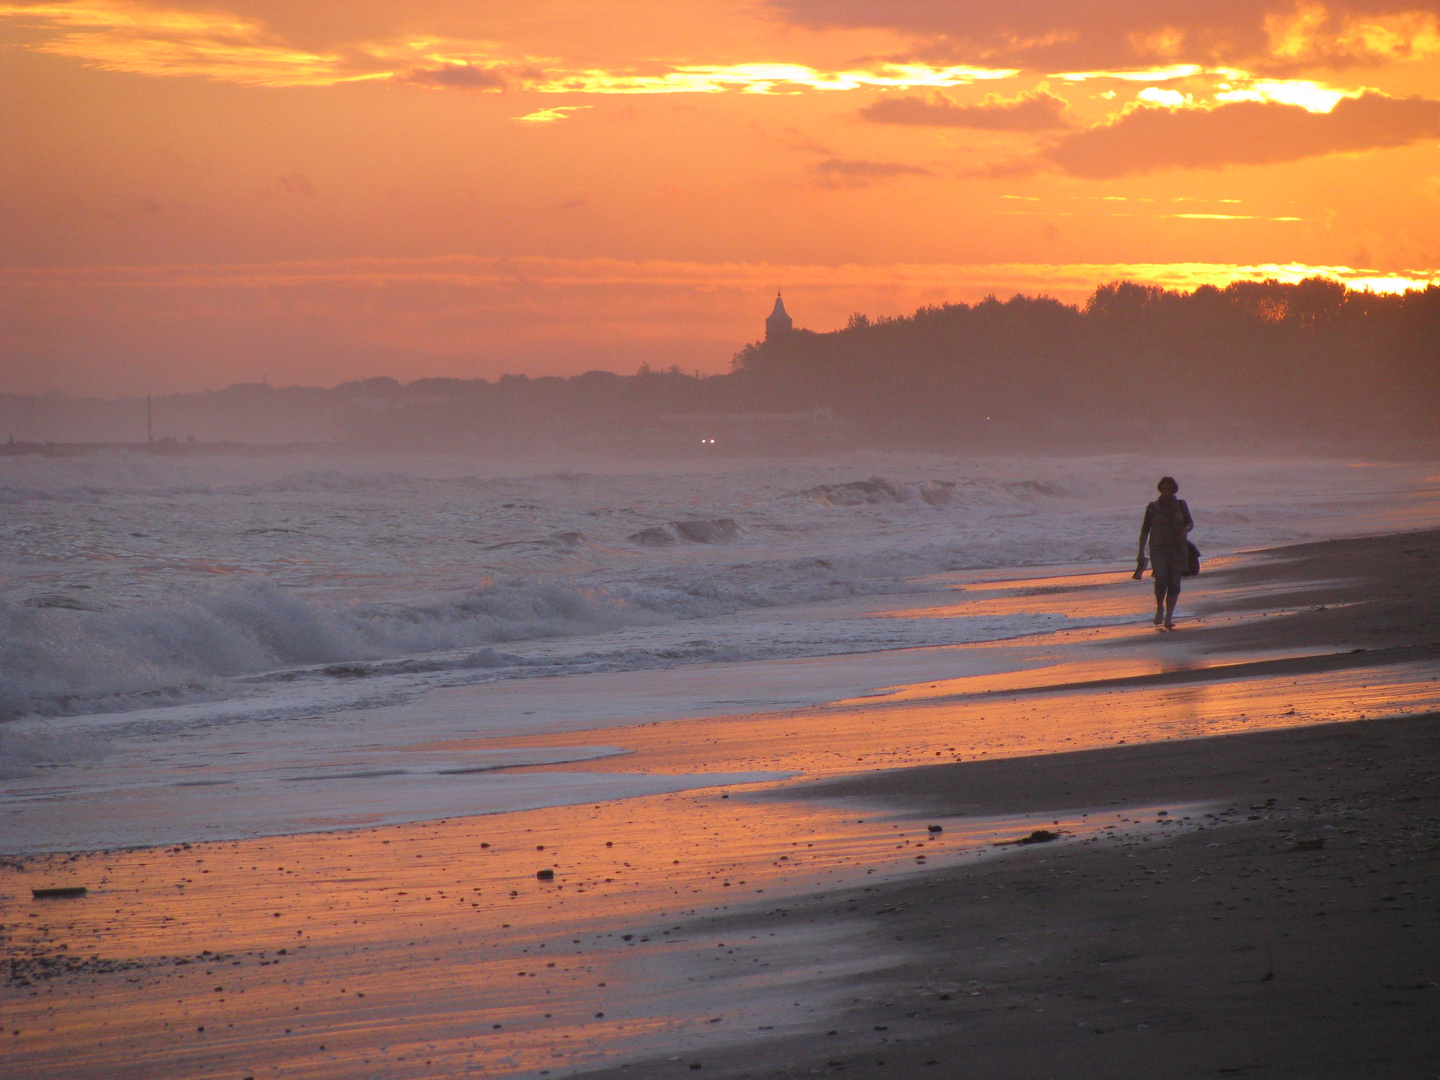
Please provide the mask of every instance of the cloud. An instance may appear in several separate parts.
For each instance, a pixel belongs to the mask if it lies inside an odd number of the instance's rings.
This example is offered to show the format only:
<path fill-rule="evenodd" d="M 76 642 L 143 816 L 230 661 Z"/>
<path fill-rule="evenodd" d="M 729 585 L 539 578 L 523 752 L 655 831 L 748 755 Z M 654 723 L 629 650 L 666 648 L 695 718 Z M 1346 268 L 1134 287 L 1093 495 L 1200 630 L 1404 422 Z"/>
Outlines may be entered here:
<path fill-rule="evenodd" d="M 499 69 L 492 67 L 476 66 L 470 62 L 445 64 L 434 68 L 415 68 L 402 77 L 403 81 L 439 88 L 475 89 L 480 90 L 504 90 L 507 86 L 507 80 Z"/>
<path fill-rule="evenodd" d="M 1155 67 L 1132 68 L 1120 70 L 1092 70 L 1056 73 L 1053 77 L 1069 82 L 1080 82 L 1100 80 L 1115 80 L 1131 82 L 1163 82 L 1190 78 L 1208 73 L 1205 67 L 1193 64 L 1173 64 Z"/>
<path fill-rule="evenodd" d="M 1330 112 L 1316 113 L 1297 105 L 1275 102 L 1240 101 L 1211 108 L 1134 108 L 1110 123 L 1070 134 L 1042 153 L 1042 157 L 1072 175 L 1096 180 L 1174 168 L 1218 168 L 1233 164 L 1272 164 L 1339 152 L 1352 152 L 1398 146 L 1440 137 L 1440 101 L 1416 97 L 1400 99 L 1369 91 L 1355 98 L 1341 98 Z"/>
<path fill-rule="evenodd" d="M 791 61 L 587 66 L 527 55 L 521 44 L 474 37 L 478 23 L 497 26 L 506 20 L 475 15 L 462 0 L 429 0 L 403 5 L 377 0 L 339 5 L 262 0 L 0 0 L 0 24 L 16 28 L 15 47 L 77 59 L 91 67 L 159 76 L 198 76 L 264 86 L 330 85 L 365 79 L 386 79 L 454 89 L 499 89 L 501 83 L 554 93 L 792 93 L 805 90 L 850 90 L 865 86 L 924 88 L 960 86 L 1014 74 L 1018 68 L 1083 76 L 1103 71 L 1122 77 L 1137 66 L 1151 72 L 1226 65 L 1274 74 L 1440 55 L 1440 0 L 1222 0 L 1166 5 L 1147 0 L 885 0 L 767 0 L 783 18 L 814 27 L 874 27 L 911 34 L 918 40 L 909 54 L 827 71 Z M 537 3 L 539 21 L 573 21 L 555 4 Z"/>
<path fill-rule="evenodd" d="M 617 94 L 706 93 L 792 94 L 803 90 L 846 91 L 867 87 L 896 88 L 965 86 L 978 81 L 1010 78 L 1017 74 L 1014 70 L 945 64 L 939 66 L 915 62 L 878 61 L 870 66 L 828 71 L 791 63 L 746 63 L 721 66 L 709 65 L 682 65 L 654 74 L 619 71 L 592 70 L 549 73 L 527 84 L 527 89 L 552 93 L 579 92 Z"/>
<path fill-rule="evenodd" d="M 364 20 L 353 38 L 341 39 L 334 33 L 287 33 L 293 19 L 238 14 L 214 6 L 188 8 L 184 0 L 163 7 L 138 0 L 0 0 L 0 28 L 15 27 L 23 32 L 17 47 L 78 60 L 90 67 L 156 76 L 201 77 L 255 86 L 327 86 L 363 80 L 391 80 L 442 89 L 481 90 L 520 89 L 544 93 L 637 94 L 712 93 L 787 94 L 806 91 L 844 91 L 862 88 L 954 87 L 1015 75 L 1013 69 L 878 59 L 852 68 L 824 70 L 797 63 L 661 64 L 627 68 L 577 67 L 556 59 L 531 56 L 515 45 L 434 32 L 423 9 L 411 16 L 415 27 L 402 33 Z M 446 21 L 431 11 L 430 22 Z"/>
<path fill-rule="evenodd" d="M 940 93 L 928 98 L 913 96 L 883 98 L 860 110 L 862 116 L 871 122 L 904 125 L 958 127 L 989 130 L 1038 131 L 1069 127 L 1064 115 L 1068 107 L 1065 101 L 1042 90 L 1008 99 L 989 94 L 980 105 L 958 105 Z"/>
<path fill-rule="evenodd" d="M 541 109 L 524 115 L 512 118 L 518 122 L 535 125 L 550 124 L 570 118 L 570 113 L 576 110 L 592 108 L 586 104 L 576 106 L 558 106 Z"/>
<path fill-rule="evenodd" d="M 1165 88 L 1147 87 L 1139 92 L 1136 96 L 1136 101 L 1173 108 L 1181 108 L 1193 104 L 1193 100 L 1190 96 L 1175 90 Z"/>
<path fill-rule="evenodd" d="M 1440 28 L 1434 0 L 1363 0 L 1326 4 L 1300 1 L 1287 10 L 1267 12 L 1264 23 L 1270 63 L 1275 66 L 1295 68 L 1316 65 L 1340 67 L 1422 57 L 1440 52 Z"/>
<path fill-rule="evenodd" d="M 0 22 L 25 28 L 24 48 L 79 60 L 91 67 L 159 76 L 200 75 L 240 84 L 282 86 L 323 85 L 376 77 L 375 59 L 353 48 L 346 54 L 313 51 L 287 41 L 259 20 L 222 11 L 156 7 L 127 0 L 77 0 L 73 2 L 14 3 L 0 0 Z"/>
<path fill-rule="evenodd" d="M 1251 79 L 1226 84 L 1214 95 L 1218 101 L 1239 101 L 1244 100 L 1271 101 L 1300 106 L 1312 112 L 1330 112 L 1343 96 L 1356 96 L 1307 80 L 1277 80 Z"/>
<path fill-rule="evenodd" d="M 889 180 L 904 176 L 929 176 L 934 174 L 929 170 L 921 167 L 891 162 L 829 158 L 816 164 L 814 169 L 822 186 L 837 187 L 859 187 L 868 186 L 878 181 Z"/>
<path fill-rule="evenodd" d="M 1440 52 L 1440 4 L 1435 0 L 1210 0 L 1204 3 L 1160 4 L 1150 0 L 1023 0 L 783 0 L 768 0 L 769 6 L 790 21 L 813 28 L 884 28 L 918 36 L 923 44 L 917 55 L 963 62 L 1013 65 L 1047 72 L 1183 62 L 1255 65 L 1276 69 L 1379 63 Z"/>

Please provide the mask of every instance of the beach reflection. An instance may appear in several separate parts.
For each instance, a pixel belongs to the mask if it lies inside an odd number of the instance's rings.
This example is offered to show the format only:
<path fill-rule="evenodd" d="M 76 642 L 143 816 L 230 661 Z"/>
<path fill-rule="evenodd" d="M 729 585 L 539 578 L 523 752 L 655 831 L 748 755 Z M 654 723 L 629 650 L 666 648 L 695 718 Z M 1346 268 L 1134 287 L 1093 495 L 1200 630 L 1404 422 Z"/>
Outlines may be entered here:
<path fill-rule="evenodd" d="M 712 793 L 686 793 L 603 804 L 322 835 L 45 858 L 23 874 L 7 866 L 0 881 L 6 909 L 25 913 L 11 943 L 13 955 L 72 958 L 72 973 L 49 979 L 38 973 L 5 989 L 7 1022 L 22 1032 L 8 1048 L 15 1073 L 26 1077 L 256 1075 L 274 1070 L 315 1077 L 402 1077 L 527 1071 L 681 1048 L 692 1050 L 748 1032 L 794 1033 L 823 1019 L 847 978 L 893 959 L 860 938 L 863 924 L 799 926 L 759 936 L 723 921 L 753 904 L 780 906 L 803 893 L 873 882 L 1015 850 L 995 847 L 1043 827 L 1063 833 L 1064 841 L 1157 828 L 1154 808 L 1121 814 L 897 821 L 855 808 L 751 801 Z M 29 901 L 24 890 L 41 883 L 85 883 L 89 895 L 64 903 Z"/>
<path fill-rule="evenodd" d="M 811 780 L 857 772 L 988 757 L 1032 755 L 1133 743 L 1417 713 L 1440 708 L 1440 687 L 1432 661 L 1287 676 L 1243 675 L 1188 683 L 1087 687 L 1083 683 L 1118 672 L 1154 674 L 1161 664 L 1148 660 L 1149 671 L 1130 671 L 1124 662 L 1102 661 L 903 687 L 890 696 L 784 713 L 659 723 L 637 728 L 611 728 L 596 736 L 628 752 L 602 760 L 513 771 L 606 770 L 652 772 L 776 770 Z M 504 745 L 545 746 L 560 739 L 503 740 Z"/>
<path fill-rule="evenodd" d="M 276 1070 L 311 1077 L 405 1077 L 522 1072 L 694 1049 L 746 1033 L 810 1031 L 828 1015 L 847 977 L 891 962 L 885 951 L 860 941 L 864 920 L 736 939 L 745 911 L 782 909 L 796 898 L 1017 850 L 992 846 L 1042 828 L 1061 830 L 1064 844 L 1144 829 L 1185 829 L 1203 808 L 1172 807 L 1161 825 L 1157 809 L 1056 807 L 1014 818 L 896 820 L 874 805 L 786 801 L 783 781 L 357 831 L 52 857 L 0 867 L 12 976 L 3 991 L 10 1072 L 28 1077 L 254 1075 Z M 879 701 L 761 716 L 671 722 L 606 732 L 624 756 L 543 768 L 647 772 L 774 769 L 814 778 L 961 759 L 988 759 L 1414 712 L 1440 707 L 1432 663 L 1421 663 L 1269 679 L 1238 677 L 1175 685 L 979 693 Z M 31 901 L 30 887 L 85 884 L 90 894 L 75 900 Z"/>

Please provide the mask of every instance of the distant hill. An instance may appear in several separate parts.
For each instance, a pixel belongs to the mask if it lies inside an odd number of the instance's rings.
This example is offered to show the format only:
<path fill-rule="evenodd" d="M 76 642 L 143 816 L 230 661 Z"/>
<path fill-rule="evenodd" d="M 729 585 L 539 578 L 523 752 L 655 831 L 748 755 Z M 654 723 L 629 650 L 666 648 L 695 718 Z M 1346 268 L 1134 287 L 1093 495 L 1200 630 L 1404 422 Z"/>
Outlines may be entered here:
<path fill-rule="evenodd" d="M 1353 291 L 1324 278 L 1294 284 L 1241 282 L 1184 293 L 1121 281 L 1100 287 L 1081 308 L 1042 296 L 925 307 L 906 317 L 872 320 L 860 314 L 831 334 L 784 328 L 739 351 L 730 374 L 702 377 L 672 369 L 625 376 L 597 370 L 569 378 L 510 375 L 497 380 L 422 379 L 406 384 L 380 377 L 324 389 L 243 384 L 212 392 L 155 396 L 153 434 L 172 452 L 217 443 L 333 442 L 381 447 L 440 446 L 498 452 L 559 445 L 625 453 L 717 453 L 832 446 L 838 443 L 1095 452 L 1180 443 L 1196 450 L 1440 448 L 1440 287 L 1390 296 Z M 80 399 L 0 394 L 0 441 L 145 443 L 145 399 Z"/>
<path fill-rule="evenodd" d="M 1173 436 L 1226 445 L 1231 439 L 1311 443 L 1435 438 L 1440 416 L 1440 287 L 1390 296 L 1353 291 L 1325 278 L 1295 284 L 1236 282 L 1222 290 L 1208 285 L 1186 294 L 1121 281 L 1098 288 L 1082 308 L 1039 296 L 922 308 L 910 316 L 872 321 L 857 314 L 845 329 L 824 335 L 801 331 L 747 346 L 735 359 L 735 373 L 758 395 L 783 405 L 825 405 L 848 417 L 877 441 L 971 442 L 998 426 L 1008 443 L 1058 445 L 1118 445 Z"/>

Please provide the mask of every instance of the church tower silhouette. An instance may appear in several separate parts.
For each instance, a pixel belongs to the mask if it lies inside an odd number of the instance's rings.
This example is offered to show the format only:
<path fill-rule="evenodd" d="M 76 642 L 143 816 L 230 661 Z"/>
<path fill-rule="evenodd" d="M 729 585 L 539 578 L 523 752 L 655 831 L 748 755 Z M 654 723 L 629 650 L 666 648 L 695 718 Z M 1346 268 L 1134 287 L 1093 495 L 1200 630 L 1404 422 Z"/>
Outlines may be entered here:
<path fill-rule="evenodd" d="M 774 341 L 789 333 L 793 327 L 793 321 L 786 311 L 779 291 L 777 289 L 777 295 L 773 310 L 765 320 L 766 326 L 765 341 Z"/>

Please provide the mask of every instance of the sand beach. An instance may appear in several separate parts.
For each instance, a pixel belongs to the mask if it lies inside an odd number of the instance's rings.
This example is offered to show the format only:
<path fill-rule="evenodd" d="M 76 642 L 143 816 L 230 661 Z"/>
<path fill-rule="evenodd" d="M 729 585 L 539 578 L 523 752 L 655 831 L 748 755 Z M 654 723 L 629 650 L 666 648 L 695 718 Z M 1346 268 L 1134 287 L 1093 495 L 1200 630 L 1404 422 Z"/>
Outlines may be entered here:
<path fill-rule="evenodd" d="M 1148 626 L 1148 589 L 1118 572 L 954 575 L 969 610 L 1134 611 L 1134 620 L 1075 625 L 1049 634 L 888 656 L 907 680 L 878 681 L 867 655 L 813 660 L 813 679 L 870 688 L 839 700 L 585 728 L 579 742 L 621 753 L 505 769 L 504 776 L 718 775 L 713 784 L 499 814 L 385 824 L 353 820 L 343 829 L 93 850 L 18 848 L 0 863 L 4 1075 L 22 1077 L 877 1076 L 1415 1077 L 1440 1067 L 1440 531 L 1298 545 L 1218 560 L 1184 594 L 1176 633 Z M 7 803 L 6 836 L 66 835 L 58 800 Z M 945 618 L 945 605 L 932 595 L 872 602 L 866 618 Z M 484 739 L 488 752 L 529 752 L 577 744 L 575 730 Z M 742 696 L 766 675 L 761 661 L 710 666 Z M 595 687 L 640 694 L 656 673 L 634 672 Z M 31 890 L 84 885 L 83 897 L 34 898 Z M 423 743 L 416 754 L 475 749 Z"/>

